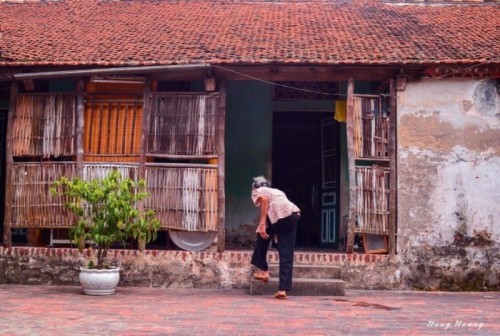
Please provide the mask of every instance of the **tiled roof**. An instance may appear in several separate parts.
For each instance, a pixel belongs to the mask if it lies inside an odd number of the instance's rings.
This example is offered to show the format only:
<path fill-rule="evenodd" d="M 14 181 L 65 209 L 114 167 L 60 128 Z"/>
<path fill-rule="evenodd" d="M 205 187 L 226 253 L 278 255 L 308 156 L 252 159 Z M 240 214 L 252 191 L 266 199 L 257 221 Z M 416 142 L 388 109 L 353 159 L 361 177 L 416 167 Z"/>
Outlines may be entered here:
<path fill-rule="evenodd" d="M 215 64 L 237 63 L 242 64 L 297 63 L 324 64 L 465 63 L 499 61 L 500 51 L 500 7 L 499 3 L 433 5 L 395 4 L 391 1 L 365 0 L 257 1 L 219 0 L 129 0 L 125 1 L 75 0 L 45 1 L 11 0 L 7 2 L 0 1 L 0 65 L 151 65 L 196 63 L 203 62 Z"/>

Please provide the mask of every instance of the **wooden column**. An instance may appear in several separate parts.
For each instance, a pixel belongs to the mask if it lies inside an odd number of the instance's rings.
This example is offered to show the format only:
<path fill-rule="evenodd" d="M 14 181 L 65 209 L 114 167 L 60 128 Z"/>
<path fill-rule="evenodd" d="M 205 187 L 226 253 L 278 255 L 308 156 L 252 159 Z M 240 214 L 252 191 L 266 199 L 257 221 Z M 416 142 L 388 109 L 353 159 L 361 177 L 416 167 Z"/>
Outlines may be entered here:
<path fill-rule="evenodd" d="M 6 145 L 6 163 L 5 167 L 6 171 L 5 182 L 5 197 L 4 220 L 3 245 L 6 249 L 12 247 L 11 225 L 12 219 L 12 206 L 13 184 L 12 184 L 14 164 L 13 155 L 13 148 L 14 144 L 13 135 L 14 123 L 16 111 L 18 91 L 19 91 L 19 85 L 17 81 L 13 81 L 11 86 L 10 97 L 10 101 L 7 124 Z"/>
<path fill-rule="evenodd" d="M 389 254 L 393 255 L 396 254 L 396 233 L 397 211 L 397 148 L 396 125 L 397 121 L 396 100 L 396 91 L 394 79 L 390 79 L 390 95 L 391 99 L 390 106 L 389 141 L 390 171 L 390 183 L 389 188 L 390 192 L 389 197 L 389 235 L 388 240 L 389 250 Z"/>
<path fill-rule="evenodd" d="M 347 92 L 347 100 L 346 123 L 347 145 L 348 165 L 349 187 L 349 204 L 348 223 L 346 245 L 346 253 L 352 253 L 354 246 L 354 231 L 355 227 L 356 205 L 355 165 L 354 148 L 354 140 L 353 136 L 354 132 L 354 81 L 351 77 L 348 81 Z"/>
<path fill-rule="evenodd" d="M 225 251 L 225 125 L 226 103 L 226 98 L 227 82 L 226 78 L 221 78 L 218 83 L 219 89 L 219 96 L 217 112 L 217 142 L 216 146 L 218 163 L 217 179 L 218 183 L 218 203 L 217 238 L 217 251 L 221 253 Z"/>
<path fill-rule="evenodd" d="M 152 82 L 150 77 L 147 77 L 145 83 L 143 91 L 143 106 L 141 126 L 141 132 L 139 154 L 138 176 L 138 180 L 145 179 L 145 168 L 148 136 L 149 122 L 150 118 L 151 100 L 151 90 Z M 138 209 L 141 213 L 144 208 L 144 200 L 138 202 Z"/>
<path fill-rule="evenodd" d="M 84 80 L 81 78 L 77 80 L 76 91 L 76 116 L 77 120 L 76 139 L 76 149 L 77 153 L 76 158 L 76 173 L 78 177 L 83 178 L 83 163 L 84 151 L 83 140 L 84 124 L 85 102 L 84 103 L 85 85 Z"/>
<path fill-rule="evenodd" d="M 148 77 L 146 80 L 143 93 L 143 106 L 142 119 L 141 132 L 139 154 L 138 179 L 145 179 L 145 167 L 147 147 L 148 136 L 149 134 L 148 130 L 150 118 L 151 100 L 151 79 Z"/>

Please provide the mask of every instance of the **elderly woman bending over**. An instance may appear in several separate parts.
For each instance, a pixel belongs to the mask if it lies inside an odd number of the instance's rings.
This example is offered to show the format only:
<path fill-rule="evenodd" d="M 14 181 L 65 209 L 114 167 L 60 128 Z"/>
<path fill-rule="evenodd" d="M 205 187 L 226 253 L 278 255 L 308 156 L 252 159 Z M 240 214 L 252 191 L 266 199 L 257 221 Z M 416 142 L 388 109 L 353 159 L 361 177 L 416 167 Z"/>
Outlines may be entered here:
<path fill-rule="evenodd" d="M 257 229 L 257 242 L 251 260 L 251 264 L 260 269 L 253 274 L 253 278 L 267 282 L 269 278 L 267 258 L 267 252 L 271 236 L 277 241 L 277 246 L 279 257 L 279 287 L 274 296 L 278 299 L 286 299 L 286 291 L 290 291 L 292 286 L 292 276 L 296 229 L 297 221 L 300 215 L 300 209 L 288 199 L 284 192 L 271 187 L 270 182 L 263 177 L 261 176 L 255 178 L 252 187 L 252 200 L 255 205 L 260 208 L 260 220 Z M 267 217 L 270 220 L 268 225 Z"/>

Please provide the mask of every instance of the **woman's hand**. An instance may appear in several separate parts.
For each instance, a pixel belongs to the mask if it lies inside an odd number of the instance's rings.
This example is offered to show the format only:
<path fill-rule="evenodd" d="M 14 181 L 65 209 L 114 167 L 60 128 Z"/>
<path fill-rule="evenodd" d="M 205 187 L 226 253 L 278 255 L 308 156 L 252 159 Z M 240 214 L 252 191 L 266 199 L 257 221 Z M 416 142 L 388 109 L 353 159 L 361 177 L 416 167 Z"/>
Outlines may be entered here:
<path fill-rule="evenodd" d="M 259 203 L 260 207 L 260 218 L 259 225 L 256 231 L 263 239 L 267 239 L 270 237 L 269 236 L 266 232 L 266 222 L 267 214 L 269 206 L 269 199 L 267 196 L 261 195 L 257 200 L 256 204 Z"/>
<path fill-rule="evenodd" d="M 256 232 L 264 239 L 268 239 L 269 237 L 269 236 L 266 232 L 266 224 L 261 222 L 258 227 Z"/>

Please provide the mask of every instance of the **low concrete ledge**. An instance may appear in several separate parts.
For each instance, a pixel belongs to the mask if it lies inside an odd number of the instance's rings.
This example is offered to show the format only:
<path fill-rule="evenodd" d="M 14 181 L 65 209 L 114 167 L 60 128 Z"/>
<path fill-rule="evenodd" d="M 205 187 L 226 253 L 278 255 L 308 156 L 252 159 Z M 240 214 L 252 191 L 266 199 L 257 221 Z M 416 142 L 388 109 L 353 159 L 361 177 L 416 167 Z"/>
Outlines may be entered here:
<path fill-rule="evenodd" d="M 222 253 L 209 250 L 193 252 L 174 250 L 148 250 L 144 251 L 115 249 L 108 252 L 108 258 L 112 264 L 122 268 L 120 286 L 198 288 L 238 288 L 245 289 L 250 287 L 251 250 L 227 250 Z M 4 281 L 8 283 L 23 284 L 78 285 L 79 267 L 96 257 L 96 250 L 87 249 L 81 252 L 73 248 L 16 247 L 6 248 L 0 247 L 0 258 L 4 259 Z M 294 265 L 338 266 L 342 268 L 342 280 L 346 281 L 346 289 L 403 289 L 401 279 L 394 276 L 398 266 L 398 258 L 394 256 L 332 253 L 308 251 L 296 251 Z M 277 251 L 272 249 L 268 254 L 268 263 L 275 264 L 279 262 Z"/>

